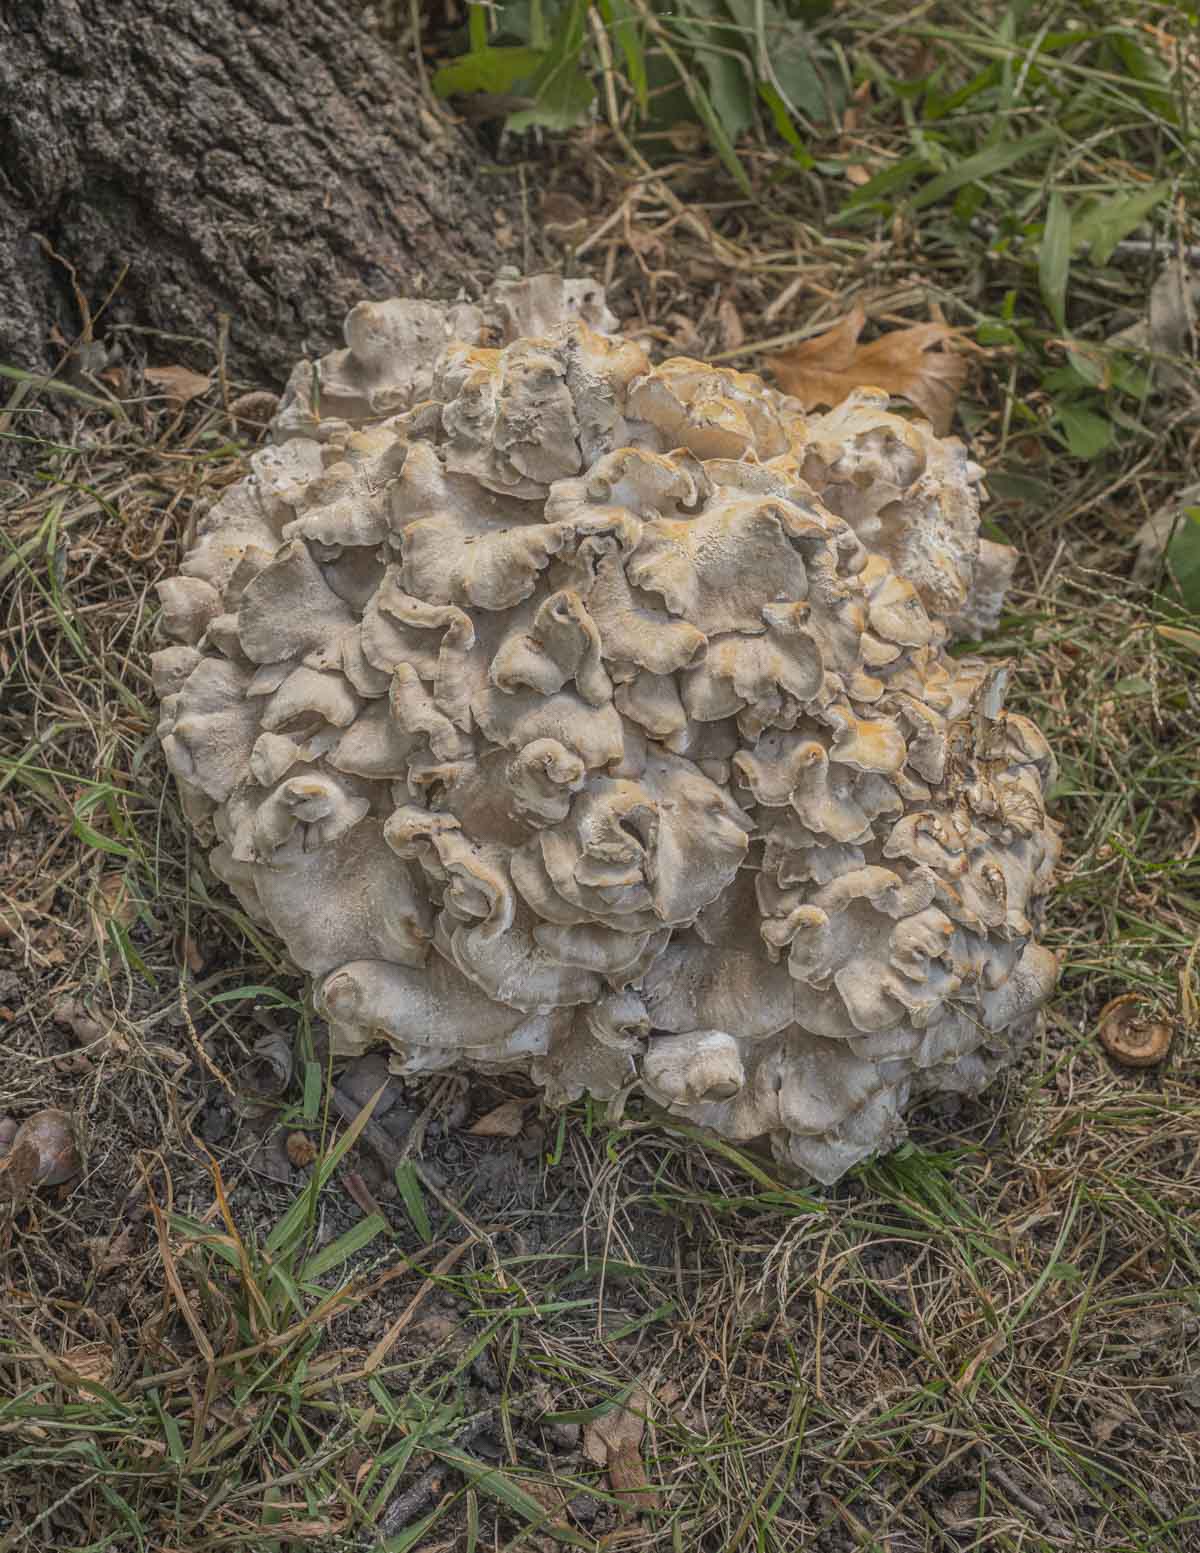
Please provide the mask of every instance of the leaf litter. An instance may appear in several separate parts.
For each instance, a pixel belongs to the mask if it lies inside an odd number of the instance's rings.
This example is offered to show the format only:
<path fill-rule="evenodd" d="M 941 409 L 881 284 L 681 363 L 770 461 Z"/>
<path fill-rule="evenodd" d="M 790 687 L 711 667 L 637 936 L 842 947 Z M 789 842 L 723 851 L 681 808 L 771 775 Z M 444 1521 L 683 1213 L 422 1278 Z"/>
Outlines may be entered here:
<path fill-rule="evenodd" d="M 583 1452 L 596 1465 L 606 1468 L 613 1493 L 621 1499 L 625 1518 L 643 1511 L 658 1509 L 658 1495 L 648 1481 L 641 1446 L 652 1399 L 648 1391 L 639 1382 L 624 1401 L 586 1425 L 583 1437 Z"/>
<path fill-rule="evenodd" d="M 864 345 L 859 339 L 866 322 L 866 310 L 857 303 L 849 313 L 824 333 L 769 358 L 780 389 L 799 400 L 805 409 L 837 406 L 854 390 L 872 386 L 910 402 L 928 418 L 936 434 L 948 434 L 957 400 L 967 378 L 966 357 L 945 347 L 958 333 L 943 322 L 929 322 L 890 332 Z"/>

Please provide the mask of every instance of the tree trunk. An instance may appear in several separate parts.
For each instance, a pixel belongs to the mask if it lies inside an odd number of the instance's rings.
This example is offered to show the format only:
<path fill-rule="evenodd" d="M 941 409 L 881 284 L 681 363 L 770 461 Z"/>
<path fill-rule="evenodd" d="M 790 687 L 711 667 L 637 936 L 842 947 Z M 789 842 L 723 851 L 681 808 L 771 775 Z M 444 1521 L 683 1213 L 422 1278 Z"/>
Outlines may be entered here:
<path fill-rule="evenodd" d="M 126 352 L 208 366 L 227 315 L 229 369 L 241 376 L 282 384 L 293 361 L 338 343 L 343 315 L 356 300 L 395 294 L 445 296 L 491 278 L 499 261 L 493 240 L 493 208 L 509 191 L 480 171 L 481 155 L 426 102 L 401 67 L 363 27 L 351 0 L 0 0 L 0 361 L 44 369 L 61 358 L 54 330 L 68 341 L 87 337 L 85 310 L 104 308 L 95 336 L 122 340 Z M 137 340 L 143 330 L 171 335 L 170 342 Z"/>

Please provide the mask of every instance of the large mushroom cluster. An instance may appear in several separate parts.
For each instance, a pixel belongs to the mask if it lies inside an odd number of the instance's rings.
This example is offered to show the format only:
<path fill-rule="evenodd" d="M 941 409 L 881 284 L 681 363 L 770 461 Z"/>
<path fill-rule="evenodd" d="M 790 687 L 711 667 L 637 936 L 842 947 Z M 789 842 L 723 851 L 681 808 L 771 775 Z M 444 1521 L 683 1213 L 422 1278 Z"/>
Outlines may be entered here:
<path fill-rule="evenodd" d="M 1034 724 L 1003 709 L 1004 669 L 944 650 L 952 632 L 984 629 L 1004 594 L 1011 552 L 978 539 L 978 471 L 957 441 L 937 439 L 870 389 L 817 417 L 750 375 L 681 358 L 653 367 L 639 346 L 617 336 L 597 289 L 543 277 L 500 284 L 481 307 L 396 300 L 358 306 L 347 319 L 347 349 L 296 369 L 267 446 L 209 512 L 179 575 L 161 586 L 166 647 L 153 657 L 164 747 L 193 824 L 212 841 L 212 869 L 312 977 L 337 1051 L 387 1044 L 395 1071 L 524 1069 L 556 1105 L 586 1093 L 618 1103 L 639 1087 L 663 1108 L 735 1141 L 768 1138 L 777 1157 L 825 1182 L 903 1137 L 905 1107 L 930 1091 L 977 1091 L 1032 1027 L 1057 965 L 1033 939 L 1058 848 L 1043 799 L 1054 761 Z"/>

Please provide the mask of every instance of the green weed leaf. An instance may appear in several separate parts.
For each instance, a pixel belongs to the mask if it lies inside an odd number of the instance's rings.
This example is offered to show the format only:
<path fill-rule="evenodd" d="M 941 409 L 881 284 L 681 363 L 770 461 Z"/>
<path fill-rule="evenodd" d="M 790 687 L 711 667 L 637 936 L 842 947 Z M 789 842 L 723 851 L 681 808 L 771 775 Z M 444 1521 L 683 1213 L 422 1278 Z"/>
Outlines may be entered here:
<path fill-rule="evenodd" d="M 801 113 L 814 122 L 828 120 L 829 104 L 823 81 L 814 61 L 815 48 L 812 34 L 803 22 L 785 14 L 772 0 L 725 0 L 725 7 L 737 24 L 740 48 L 753 63 L 753 77 L 758 79 L 760 96 L 764 85 L 773 88 L 792 111 Z"/>
<path fill-rule="evenodd" d="M 999 142 L 965 159 L 922 186 L 910 200 L 910 208 L 915 211 L 925 208 L 970 183 L 985 181 L 1046 148 L 1056 138 L 1057 130 L 1046 129 L 1016 141 Z M 859 193 L 866 194 L 868 184 Z"/>
<path fill-rule="evenodd" d="M 708 130 L 713 145 L 727 170 L 747 196 L 753 195 L 748 178 L 724 125 L 707 95 L 697 82 L 692 81 L 688 85 L 689 96 L 700 120 Z"/>
<path fill-rule="evenodd" d="M 1073 253 L 1087 249 L 1089 261 L 1098 267 L 1107 264 L 1117 245 L 1139 227 L 1149 214 L 1170 192 L 1171 183 L 1162 181 L 1134 191 L 1122 193 L 1091 203 L 1073 218 L 1071 230 L 1071 246 Z"/>
<path fill-rule="evenodd" d="M 1039 283 L 1043 298 L 1060 332 L 1066 333 L 1065 306 L 1071 254 L 1071 217 L 1067 206 L 1061 195 L 1056 192 L 1050 196 L 1049 207 L 1039 254 Z"/>
<path fill-rule="evenodd" d="M 913 155 L 893 164 L 871 177 L 866 184 L 862 185 L 835 216 L 833 220 L 840 222 L 869 206 L 905 188 L 930 167 L 928 160 L 924 155 Z"/>
<path fill-rule="evenodd" d="M 289 1258 L 298 1248 L 315 1219 L 317 1199 L 343 1158 L 356 1141 L 369 1120 L 383 1091 L 382 1085 L 334 1145 L 320 1160 L 307 1186 L 292 1203 L 268 1235 L 264 1244 L 266 1252 L 274 1258 Z"/>
<path fill-rule="evenodd" d="M 1113 425 L 1106 417 L 1073 404 L 1060 403 L 1055 408 L 1054 419 L 1072 456 L 1084 460 L 1090 460 L 1097 457 L 1111 446 L 1113 441 Z"/>
<path fill-rule="evenodd" d="M 475 1457 L 452 1446 L 430 1442 L 429 1448 L 435 1456 L 460 1472 L 476 1487 L 530 1523 L 541 1528 L 556 1540 L 567 1545 L 586 1549 L 594 1547 L 593 1539 L 583 1537 L 560 1520 L 551 1520 L 552 1513 L 500 1468 L 486 1466 Z"/>
<path fill-rule="evenodd" d="M 1169 543 L 1167 553 L 1168 563 L 1178 585 L 1185 604 L 1191 612 L 1200 615 L 1200 507 L 1185 508 L 1183 515 Z"/>
<path fill-rule="evenodd" d="M 716 117 L 730 146 L 753 123 L 754 99 L 749 61 L 737 45 L 742 40 L 737 30 L 721 25 L 728 17 L 718 0 L 683 0 L 682 8 L 690 19 L 680 16 L 677 24 L 692 45 L 693 57 L 700 66 L 707 83 L 708 110 Z M 694 84 L 701 97 L 705 95 L 699 83 L 685 78 L 682 82 L 701 118 L 706 116 L 691 88 Z"/>
<path fill-rule="evenodd" d="M 812 37 L 803 25 L 794 21 L 784 22 L 781 30 L 771 37 L 769 60 L 776 82 L 787 100 L 816 124 L 829 120 L 829 103 L 822 77 L 815 64 Z"/>
<path fill-rule="evenodd" d="M 500 95 L 511 91 L 517 83 L 535 76 L 545 57 L 543 53 L 528 46 L 494 47 L 489 46 L 480 51 L 468 53 L 438 69 L 432 79 L 433 90 L 440 97 L 481 93 Z"/>
<path fill-rule="evenodd" d="M 648 112 L 648 77 L 641 31 L 636 21 L 634 12 L 626 0 L 598 0 L 601 17 L 614 36 L 625 63 L 628 78 L 639 112 L 644 115 Z"/>
<path fill-rule="evenodd" d="M 776 88 L 767 82 L 760 82 L 758 86 L 759 96 L 771 114 L 777 133 L 792 149 L 796 160 L 807 170 L 814 166 L 815 162 L 796 129 L 786 104 Z"/>
<path fill-rule="evenodd" d="M 506 127 L 515 133 L 537 125 L 560 132 L 571 128 L 583 118 L 595 97 L 595 85 L 582 68 L 582 58 L 586 42 L 586 22 L 589 0 L 572 0 L 560 16 L 550 46 L 530 84 L 535 106 L 512 114 L 506 121 Z"/>
<path fill-rule="evenodd" d="M 404 1161 L 395 1168 L 395 1181 L 403 1203 L 414 1228 L 424 1244 L 429 1244 L 434 1237 L 419 1178 L 411 1161 Z"/>

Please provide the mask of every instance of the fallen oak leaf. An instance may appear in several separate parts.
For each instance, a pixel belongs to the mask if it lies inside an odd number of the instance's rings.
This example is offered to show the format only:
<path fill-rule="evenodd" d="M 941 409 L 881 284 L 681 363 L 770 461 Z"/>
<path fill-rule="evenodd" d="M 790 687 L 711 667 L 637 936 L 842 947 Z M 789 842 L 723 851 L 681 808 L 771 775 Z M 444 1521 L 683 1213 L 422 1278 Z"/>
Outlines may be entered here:
<path fill-rule="evenodd" d="M 967 377 L 966 359 L 955 352 L 933 348 L 953 338 L 956 332 L 943 323 L 932 322 L 890 332 L 862 346 L 858 342 L 867 317 L 861 305 L 856 305 L 846 316 L 826 332 L 769 358 L 779 387 L 809 410 L 819 406 L 836 407 L 854 390 L 871 386 L 908 400 L 928 418 L 937 436 L 948 434 L 956 401 Z"/>

